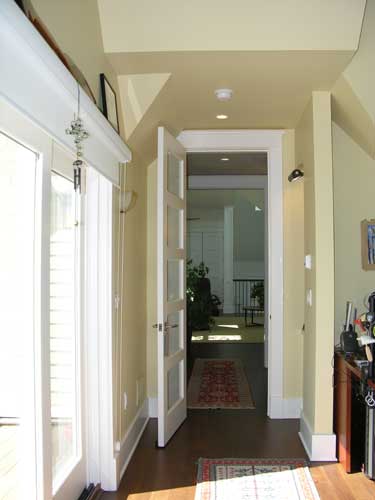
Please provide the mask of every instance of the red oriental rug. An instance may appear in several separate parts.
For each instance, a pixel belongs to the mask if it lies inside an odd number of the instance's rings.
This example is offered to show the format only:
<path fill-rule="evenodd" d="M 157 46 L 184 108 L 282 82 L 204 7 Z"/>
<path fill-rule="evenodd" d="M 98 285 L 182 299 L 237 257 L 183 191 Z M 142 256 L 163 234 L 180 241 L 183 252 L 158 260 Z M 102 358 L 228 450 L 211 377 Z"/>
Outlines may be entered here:
<path fill-rule="evenodd" d="M 188 408 L 195 409 L 254 409 L 255 405 L 251 393 L 249 385 L 240 359 L 196 359 L 194 365 L 192 374 L 189 382 L 187 398 L 188 400 Z"/>
<path fill-rule="evenodd" d="M 309 470 L 307 462 L 303 459 L 210 459 L 200 458 L 198 464 L 198 476 L 195 500 L 319 500 L 319 496 Z"/>

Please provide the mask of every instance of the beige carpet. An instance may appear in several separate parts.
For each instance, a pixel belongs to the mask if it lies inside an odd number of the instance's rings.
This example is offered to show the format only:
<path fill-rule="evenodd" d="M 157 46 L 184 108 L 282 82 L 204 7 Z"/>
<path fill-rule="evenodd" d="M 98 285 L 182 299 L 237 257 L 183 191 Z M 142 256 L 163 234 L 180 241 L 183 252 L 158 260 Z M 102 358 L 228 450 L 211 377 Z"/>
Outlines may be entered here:
<path fill-rule="evenodd" d="M 198 473 L 195 500 L 221 500 L 225 499 L 242 500 L 297 500 L 319 500 L 319 495 L 305 459 L 235 458 L 199 458 L 198 463 Z"/>
<path fill-rule="evenodd" d="M 192 337 L 192 342 L 197 343 L 264 343 L 264 329 L 263 325 L 246 327 L 244 317 L 232 316 L 227 316 L 214 317 L 215 325 L 208 331 L 194 331 Z M 263 323 L 263 317 L 254 317 L 255 322 Z"/>

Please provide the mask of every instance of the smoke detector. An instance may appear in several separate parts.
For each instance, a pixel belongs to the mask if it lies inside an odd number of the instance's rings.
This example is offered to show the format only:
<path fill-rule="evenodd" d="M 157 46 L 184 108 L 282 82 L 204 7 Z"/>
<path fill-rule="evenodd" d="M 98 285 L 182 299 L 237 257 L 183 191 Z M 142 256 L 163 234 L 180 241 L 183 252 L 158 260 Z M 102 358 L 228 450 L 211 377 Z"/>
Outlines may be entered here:
<path fill-rule="evenodd" d="M 233 93 L 232 89 L 225 88 L 223 89 L 219 89 L 215 90 L 215 94 L 218 100 L 222 102 L 229 101 L 232 97 Z"/>

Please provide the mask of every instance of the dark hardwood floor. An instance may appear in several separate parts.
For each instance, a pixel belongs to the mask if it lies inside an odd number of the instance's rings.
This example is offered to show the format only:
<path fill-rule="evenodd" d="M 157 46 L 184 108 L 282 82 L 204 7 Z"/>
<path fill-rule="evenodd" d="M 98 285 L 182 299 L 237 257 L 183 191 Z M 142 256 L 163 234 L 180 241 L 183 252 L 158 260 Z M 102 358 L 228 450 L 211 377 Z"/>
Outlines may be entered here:
<path fill-rule="evenodd" d="M 194 344 L 191 351 L 193 359 L 197 357 L 240 358 L 243 362 L 256 404 L 256 410 L 190 410 L 186 421 L 177 432 L 165 449 L 156 449 L 157 425 L 156 419 L 151 419 L 130 462 L 117 492 L 107 492 L 102 496 L 102 500 L 194 500 L 197 467 L 196 462 L 199 457 L 232 457 L 307 458 L 298 436 L 299 420 L 269 420 L 266 415 L 267 370 L 263 368 L 263 344 Z M 347 475 L 339 464 L 313 464 L 310 469 L 322 500 L 369 500 L 375 498 L 375 484 L 360 474 Z M 188 365 L 191 373 L 192 360 Z"/>

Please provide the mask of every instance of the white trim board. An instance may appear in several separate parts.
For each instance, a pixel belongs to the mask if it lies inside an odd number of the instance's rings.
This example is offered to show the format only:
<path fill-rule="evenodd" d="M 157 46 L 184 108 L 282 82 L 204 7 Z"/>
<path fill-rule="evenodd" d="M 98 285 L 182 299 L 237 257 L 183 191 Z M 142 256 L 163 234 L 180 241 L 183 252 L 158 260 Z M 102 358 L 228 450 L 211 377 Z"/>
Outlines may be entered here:
<path fill-rule="evenodd" d="M 301 415 L 302 405 L 302 398 L 273 398 L 272 403 L 274 414 L 274 418 L 285 419 L 299 419 Z"/>
<path fill-rule="evenodd" d="M 149 401 L 147 397 L 138 411 L 121 442 L 116 442 L 116 460 L 117 480 L 116 478 L 117 485 L 116 490 L 120 482 L 131 459 L 143 434 L 149 420 Z"/>
<path fill-rule="evenodd" d="M 0 95 L 58 142 L 70 150 L 74 150 L 73 138 L 65 133 L 77 110 L 77 83 L 74 78 L 19 8 L 13 0 L 2 0 L 0 8 L 0 46 L 7 48 L 0 51 L 0 65 L 2 72 L 0 83 Z M 119 164 L 131 161 L 131 152 L 100 111 L 83 90 L 81 92 L 81 114 L 84 124 L 90 135 L 84 144 L 85 160 L 114 184 L 119 185 Z M 27 82 L 24 81 L 27 74 Z"/>
<path fill-rule="evenodd" d="M 85 349 L 87 357 L 87 420 L 88 446 L 87 453 L 89 482 L 100 483 L 103 489 L 110 491 L 117 487 L 116 479 L 117 477 L 114 447 L 113 410 L 113 360 L 112 317 L 113 291 L 112 280 L 112 216 L 113 212 L 112 201 L 112 184 L 94 170 L 89 168 L 87 173 L 86 216 L 86 247 L 87 251 L 86 284 L 86 316 Z"/>
<path fill-rule="evenodd" d="M 313 434 L 311 427 L 303 412 L 301 414 L 299 436 L 308 456 L 311 461 L 328 461 L 333 462 L 337 461 L 336 454 L 336 434 Z"/>
<path fill-rule="evenodd" d="M 268 304 L 268 322 L 266 326 L 268 333 L 268 353 L 267 357 L 268 375 L 268 417 L 273 418 L 282 418 L 279 403 L 283 398 L 283 189 L 282 166 L 282 142 L 283 130 L 200 130 L 195 131 L 184 131 L 177 137 L 188 152 L 206 152 L 213 151 L 217 152 L 240 151 L 266 151 L 268 156 L 268 173 L 265 191 L 267 195 L 267 213 L 268 227 L 267 231 L 268 253 L 267 280 L 268 288 L 265 292 L 266 304 Z M 230 188 L 235 189 L 247 188 L 243 181 L 245 177 L 258 177 L 256 176 L 239 176 L 242 183 L 236 184 L 234 180 Z M 203 178 L 204 188 L 209 186 L 208 176 L 193 176 Z M 225 184 L 227 188 L 231 176 L 225 176 Z M 215 188 L 220 188 L 217 183 Z M 250 182 L 256 182 L 255 178 Z"/>

